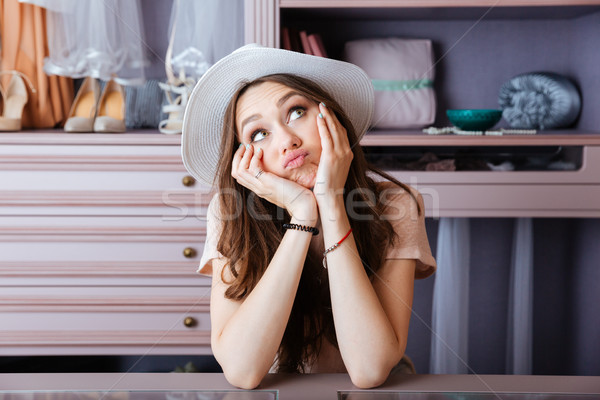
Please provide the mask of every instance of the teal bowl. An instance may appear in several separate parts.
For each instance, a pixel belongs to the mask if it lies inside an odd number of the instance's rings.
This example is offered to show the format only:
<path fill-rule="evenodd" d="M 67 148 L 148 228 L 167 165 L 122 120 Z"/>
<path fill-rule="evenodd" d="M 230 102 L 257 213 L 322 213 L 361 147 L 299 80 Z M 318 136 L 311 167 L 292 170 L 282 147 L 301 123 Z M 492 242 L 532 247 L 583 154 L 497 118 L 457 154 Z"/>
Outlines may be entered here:
<path fill-rule="evenodd" d="M 502 110 L 490 109 L 448 109 L 446 113 L 451 123 L 459 129 L 469 131 L 485 131 L 490 129 L 498 123 L 502 116 Z"/>

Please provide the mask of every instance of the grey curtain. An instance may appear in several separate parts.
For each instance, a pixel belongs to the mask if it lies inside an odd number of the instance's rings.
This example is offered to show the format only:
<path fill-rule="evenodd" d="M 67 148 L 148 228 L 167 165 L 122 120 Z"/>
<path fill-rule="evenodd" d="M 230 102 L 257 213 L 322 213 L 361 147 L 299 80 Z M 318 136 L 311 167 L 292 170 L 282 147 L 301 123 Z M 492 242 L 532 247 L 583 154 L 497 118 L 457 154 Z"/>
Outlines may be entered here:
<path fill-rule="evenodd" d="M 441 218 L 439 226 L 436 258 L 438 266 L 435 276 L 432 317 L 432 335 L 430 369 L 430 373 L 439 374 L 463 374 L 468 373 L 468 328 L 470 249 L 470 228 L 469 219 L 463 218 Z"/>
<path fill-rule="evenodd" d="M 469 315 L 470 247 L 470 224 L 468 218 L 441 218 L 439 223 L 436 258 L 439 266 L 435 276 L 433 298 L 430 373 L 439 374 L 465 374 L 471 372 L 468 362 Z M 506 374 L 532 374 L 533 268 L 533 231 L 531 218 L 515 219 L 508 300 L 507 322 Z"/>
<path fill-rule="evenodd" d="M 533 231 L 531 218 L 520 218 L 515 221 L 513 241 L 513 250 L 510 277 L 507 340 L 507 348 L 506 373 L 527 375 L 532 373 L 532 330 L 533 308 Z"/>

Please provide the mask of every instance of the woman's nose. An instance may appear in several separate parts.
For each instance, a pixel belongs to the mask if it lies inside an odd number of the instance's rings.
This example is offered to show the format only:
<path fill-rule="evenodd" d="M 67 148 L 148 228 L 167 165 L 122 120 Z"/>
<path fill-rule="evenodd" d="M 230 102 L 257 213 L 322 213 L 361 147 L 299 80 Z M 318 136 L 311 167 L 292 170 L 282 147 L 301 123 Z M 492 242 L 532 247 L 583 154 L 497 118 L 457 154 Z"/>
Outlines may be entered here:
<path fill-rule="evenodd" d="M 282 155 L 287 150 L 299 147 L 302 143 L 300 137 L 287 127 L 282 127 L 279 134 L 280 142 L 279 144 Z"/>

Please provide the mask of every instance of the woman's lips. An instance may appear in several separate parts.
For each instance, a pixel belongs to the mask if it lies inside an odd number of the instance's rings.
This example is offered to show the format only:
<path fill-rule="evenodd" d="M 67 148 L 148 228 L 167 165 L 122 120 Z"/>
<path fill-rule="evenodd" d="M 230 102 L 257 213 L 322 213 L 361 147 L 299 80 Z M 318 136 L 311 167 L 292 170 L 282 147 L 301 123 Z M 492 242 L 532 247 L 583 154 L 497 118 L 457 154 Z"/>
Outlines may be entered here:
<path fill-rule="evenodd" d="M 301 155 L 297 157 L 288 162 L 286 168 L 291 169 L 299 167 L 304 164 L 305 155 Z"/>
<path fill-rule="evenodd" d="M 303 165 L 305 159 L 308 154 L 308 152 L 304 150 L 297 150 L 290 153 L 285 157 L 283 165 L 285 169 L 291 169 L 299 167 Z"/>

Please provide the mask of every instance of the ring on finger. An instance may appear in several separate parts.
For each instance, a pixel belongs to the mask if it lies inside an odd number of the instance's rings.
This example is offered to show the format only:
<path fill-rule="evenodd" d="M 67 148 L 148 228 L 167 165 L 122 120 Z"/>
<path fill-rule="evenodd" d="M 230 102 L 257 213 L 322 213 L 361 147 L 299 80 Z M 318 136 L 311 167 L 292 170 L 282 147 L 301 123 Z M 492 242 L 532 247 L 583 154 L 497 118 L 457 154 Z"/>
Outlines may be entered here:
<path fill-rule="evenodd" d="M 263 174 L 264 171 L 260 169 L 259 169 L 255 176 L 256 180 L 257 179 L 259 178 L 261 174 Z"/>

